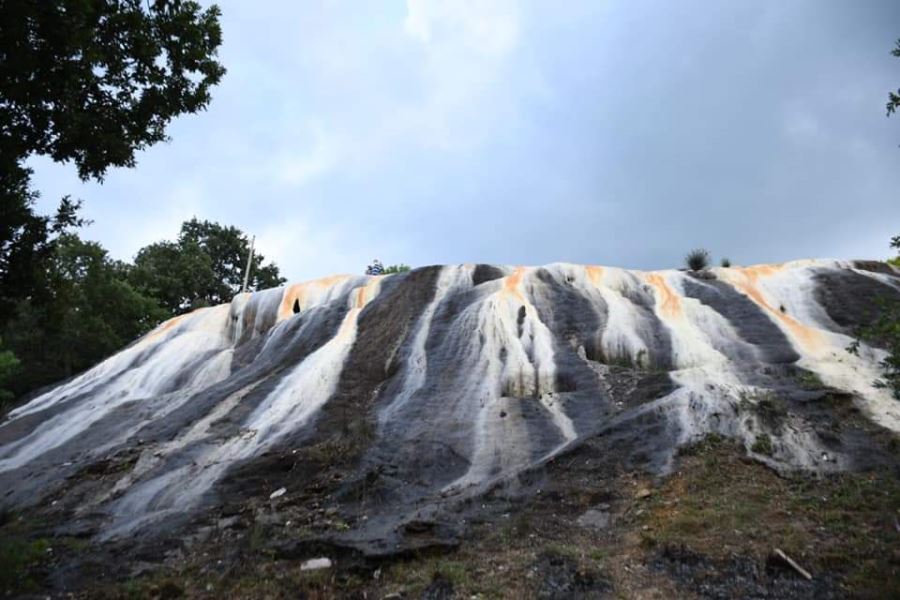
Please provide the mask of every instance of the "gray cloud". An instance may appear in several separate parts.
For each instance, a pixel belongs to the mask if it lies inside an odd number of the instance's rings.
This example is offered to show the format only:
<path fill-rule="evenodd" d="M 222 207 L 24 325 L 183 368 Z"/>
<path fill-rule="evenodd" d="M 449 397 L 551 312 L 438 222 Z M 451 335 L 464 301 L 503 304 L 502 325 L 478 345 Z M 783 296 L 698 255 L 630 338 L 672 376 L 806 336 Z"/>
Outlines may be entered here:
<path fill-rule="evenodd" d="M 899 33 L 900 5 L 890 1 L 851 4 L 843 2 L 739 3 L 679 2 L 541 3 L 412 1 L 387 8 L 335 2 L 269 2 L 265 12 L 247 3 L 223 2 L 225 37 L 222 58 L 229 70 L 208 112 L 179 120 L 172 128 L 173 142 L 144 152 L 137 169 L 111 173 L 105 185 L 79 185 L 71 168 L 33 160 L 45 208 L 64 192 L 83 197 L 94 224 L 89 233 L 125 259 L 144 243 L 175 235 L 179 221 L 192 215 L 233 223 L 259 235 L 263 252 L 276 259 L 292 280 L 361 270 L 370 259 L 418 264 L 478 261 L 523 264 L 569 261 L 655 269 L 677 265 L 688 248 L 700 245 L 743 264 L 813 256 L 883 257 L 889 236 L 900 232 L 900 120 L 884 118 L 886 92 L 900 84 L 900 62 L 888 53 Z"/>

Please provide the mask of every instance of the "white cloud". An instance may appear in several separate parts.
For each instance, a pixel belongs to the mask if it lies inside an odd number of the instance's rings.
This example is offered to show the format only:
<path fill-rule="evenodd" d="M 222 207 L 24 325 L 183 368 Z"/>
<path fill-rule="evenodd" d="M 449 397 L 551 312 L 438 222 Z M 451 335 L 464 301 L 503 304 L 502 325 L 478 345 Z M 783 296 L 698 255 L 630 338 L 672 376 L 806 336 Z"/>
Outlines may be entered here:
<path fill-rule="evenodd" d="M 516 4 L 512 1 L 500 0 L 407 0 L 407 13 L 404 23 L 404 28 L 409 35 L 425 43 L 450 39 L 456 43 L 460 42 L 470 49 L 481 54 L 491 56 L 504 56 L 515 48 L 519 32 L 519 16 Z"/>

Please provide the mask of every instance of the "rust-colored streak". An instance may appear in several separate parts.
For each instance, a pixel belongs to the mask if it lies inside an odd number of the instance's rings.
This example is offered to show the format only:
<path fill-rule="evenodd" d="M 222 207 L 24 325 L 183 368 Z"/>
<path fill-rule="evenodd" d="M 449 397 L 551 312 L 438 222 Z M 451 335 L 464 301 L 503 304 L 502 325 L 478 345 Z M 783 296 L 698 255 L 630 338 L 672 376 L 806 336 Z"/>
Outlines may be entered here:
<path fill-rule="evenodd" d="M 282 320 L 289 317 L 293 312 L 293 306 L 296 300 L 301 306 L 304 304 L 306 288 L 307 284 L 295 284 L 285 288 L 280 306 L 278 312 L 278 319 Z"/>
<path fill-rule="evenodd" d="M 174 317 L 166 321 L 157 327 L 145 336 L 143 340 L 145 342 L 151 341 L 162 335 L 167 331 L 171 329 L 181 322 L 190 313 Z"/>
<path fill-rule="evenodd" d="M 769 303 L 757 286 L 758 279 L 771 276 L 784 269 L 783 265 L 759 265 L 755 266 L 736 269 L 745 276 L 731 280 L 732 284 L 746 295 L 758 305 L 766 310 L 776 319 L 782 323 L 795 339 L 808 349 L 814 349 L 822 344 L 822 336 L 817 330 L 803 324 Z"/>
<path fill-rule="evenodd" d="M 285 288 L 278 311 L 278 321 L 283 320 L 292 316 L 294 303 L 298 301 L 301 307 L 305 306 L 309 290 L 314 287 L 319 288 L 329 288 L 339 284 L 350 277 L 346 275 L 336 275 L 308 282 L 291 285 Z"/>
<path fill-rule="evenodd" d="M 743 274 L 752 281 L 755 282 L 761 277 L 769 277 L 783 270 L 785 265 L 779 264 L 764 264 L 745 267 L 740 267 L 736 268 L 737 271 Z"/>
<path fill-rule="evenodd" d="M 603 277 L 604 271 L 603 267 L 597 266 L 585 266 L 586 273 L 590 281 L 596 286 L 600 286 Z"/>
<path fill-rule="evenodd" d="M 666 317 L 671 318 L 677 318 L 681 316 L 682 312 L 681 302 L 679 297 L 670 287 L 662 276 L 657 274 L 648 274 L 645 276 L 647 281 L 655 290 L 661 313 Z"/>
<path fill-rule="evenodd" d="M 511 275 L 504 278 L 504 287 L 503 289 L 504 293 L 509 293 L 520 299 L 523 298 L 520 288 L 525 269 L 524 267 L 516 267 Z"/>

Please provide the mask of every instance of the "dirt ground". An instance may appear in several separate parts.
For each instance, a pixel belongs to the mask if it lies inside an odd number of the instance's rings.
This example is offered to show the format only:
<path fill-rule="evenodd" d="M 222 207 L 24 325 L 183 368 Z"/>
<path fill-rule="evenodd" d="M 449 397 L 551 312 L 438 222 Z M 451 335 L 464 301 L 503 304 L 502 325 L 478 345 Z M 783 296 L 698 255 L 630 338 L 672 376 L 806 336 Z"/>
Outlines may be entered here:
<path fill-rule="evenodd" d="M 879 468 L 867 472 L 827 476 L 781 475 L 746 457 L 745 451 L 726 440 L 712 437 L 682 450 L 670 475 L 655 479 L 609 459 L 607 447 L 589 442 L 512 487 L 497 489 L 474 506 L 460 507 L 458 525 L 465 533 L 456 545 L 443 544 L 398 556 L 374 559 L 326 543 L 291 544 L 316 529 L 348 527 L 330 507 L 254 506 L 223 517 L 175 545 L 135 557 L 122 548 L 97 548 L 79 537 L 42 537 L 40 524 L 23 515 L 6 515 L 2 528 L 2 587 L 8 597 L 163 598 L 189 597 L 338 598 L 872 598 L 900 597 L 900 480 L 895 469 Z M 330 568 L 303 570 L 304 561 L 323 556 L 333 562 Z M 777 548 L 809 574 L 810 579 L 777 555 Z M 77 591 L 58 586 L 60 581 L 78 581 Z M 117 551 L 129 556 L 128 564 L 118 564 Z"/>

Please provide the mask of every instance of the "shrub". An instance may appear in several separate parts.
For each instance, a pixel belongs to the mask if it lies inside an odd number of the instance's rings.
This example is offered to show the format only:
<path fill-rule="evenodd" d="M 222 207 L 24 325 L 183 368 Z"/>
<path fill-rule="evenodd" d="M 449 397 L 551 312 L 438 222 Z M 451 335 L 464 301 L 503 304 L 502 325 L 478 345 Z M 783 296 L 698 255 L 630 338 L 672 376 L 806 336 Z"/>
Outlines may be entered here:
<path fill-rule="evenodd" d="M 721 259 L 720 263 L 722 268 L 730 268 L 731 266 L 731 261 L 727 257 Z"/>
<path fill-rule="evenodd" d="M 693 271 L 698 271 L 707 268 L 710 261 L 710 256 L 707 250 L 701 249 L 694 249 L 686 255 L 685 262 L 688 268 Z"/>
<path fill-rule="evenodd" d="M 5 388 L 6 383 L 14 377 L 20 370 L 20 362 L 13 352 L 2 349 L 2 340 L 0 340 L 0 410 L 2 410 L 4 404 L 13 398 L 13 394 Z"/>
<path fill-rule="evenodd" d="M 401 263 L 400 264 L 392 265 L 388 266 L 384 269 L 383 274 L 387 274 L 398 273 L 406 272 L 411 270 L 411 266 Z"/>

